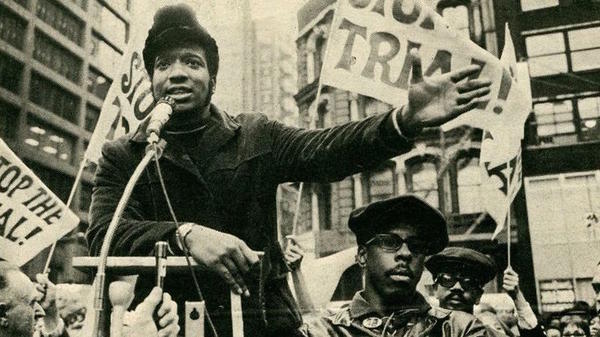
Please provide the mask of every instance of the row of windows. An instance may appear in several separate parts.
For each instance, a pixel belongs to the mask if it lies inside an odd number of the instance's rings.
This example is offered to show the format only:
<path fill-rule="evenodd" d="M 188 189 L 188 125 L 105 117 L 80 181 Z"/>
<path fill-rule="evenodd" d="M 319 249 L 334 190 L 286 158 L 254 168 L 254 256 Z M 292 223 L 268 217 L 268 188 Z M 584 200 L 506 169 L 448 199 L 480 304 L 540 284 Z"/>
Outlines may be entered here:
<path fill-rule="evenodd" d="M 79 84 L 81 75 L 82 61 L 67 50 L 42 33 L 36 30 L 35 35 L 33 57 L 37 60 L 65 77 L 74 83 Z"/>
<path fill-rule="evenodd" d="M 36 15 L 43 21 L 51 26 L 70 40 L 81 46 L 83 41 L 83 35 L 84 25 L 82 21 L 62 6 L 58 4 L 53 0 L 38 0 L 36 7 Z"/>
<path fill-rule="evenodd" d="M 535 128 L 531 130 L 534 134 L 531 140 L 536 144 L 562 144 L 575 143 L 579 141 L 600 140 L 600 96 L 592 96 L 590 97 L 578 97 L 562 100 L 547 101 L 534 104 L 534 117 L 530 124 Z"/>
<path fill-rule="evenodd" d="M 0 6 L 0 39 L 21 50 L 23 49 L 24 41 L 23 36 L 27 35 L 26 34 L 27 25 L 26 21 L 19 17 L 11 11 Z"/>
<path fill-rule="evenodd" d="M 50 156 L 56 158 L 56 160 L 73 164 L 72 156 L 75 150 L 76 141 L 74 137 L 66 134 L 30 116 L 27 121 L 27 134 L 23 141 L 26 145 L 45 156 Z"/>
<path fill-rule="evenodd" d="M 4 53 L 0 53 L 0 87 L 8 90 L 14 93 L 18 93 L 20 89 L 21 83 L 21 76 L 23 68 L 22 64 L 16 61 Z"/>
<path fill-rule="evenodd" d="M 567 30 L 550 33 L 534 35 L 525 37 L 525 43 L 529 60 L 529 65 L 530 75 L 534 77 L 550 75 L 569 72 L 590 70 L 600 68 L 600 26 L 593 27 Z"/>
<path fill-rule="evenodd" d="M 62 118 L 73 123 L 77 124 L 77 120 L 80 101 L 79 97 L 65 90 L 56 84 L 38 74 L 33 71 L 31 78 L 30 100 L 34 103 Z"/>

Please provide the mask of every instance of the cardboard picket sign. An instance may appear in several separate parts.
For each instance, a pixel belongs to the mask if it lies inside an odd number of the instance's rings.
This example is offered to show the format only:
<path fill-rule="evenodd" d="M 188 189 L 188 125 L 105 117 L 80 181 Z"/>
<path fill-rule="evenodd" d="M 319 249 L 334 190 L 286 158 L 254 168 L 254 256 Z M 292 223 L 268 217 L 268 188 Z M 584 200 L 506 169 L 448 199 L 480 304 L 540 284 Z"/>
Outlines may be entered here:
<path fill-rule="evenodd" d="M 1 138 L 0 141 L 0 257 L 17 265 L 21 266 L 37 255 L 41 251 L 65 235 L 77 226 L 80 220 L 11 150 Z"/>

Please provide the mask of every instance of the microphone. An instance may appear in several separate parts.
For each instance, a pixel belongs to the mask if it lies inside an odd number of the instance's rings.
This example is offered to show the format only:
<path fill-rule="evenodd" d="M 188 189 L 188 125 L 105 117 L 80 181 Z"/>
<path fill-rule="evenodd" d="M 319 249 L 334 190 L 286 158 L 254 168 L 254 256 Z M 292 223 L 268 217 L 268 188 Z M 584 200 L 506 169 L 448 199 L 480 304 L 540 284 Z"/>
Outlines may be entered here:
<path fill-rule="evenodd" d="M 161 130 L 168 121 L 176 105 L 175 100 L 169 96 L 165 96 L 159 100 L 153 109 L 150 114 L 150 120 L 148 124 L 146 129 L 146 133 L 147 139 L 150 144 L 154 144 L 158 142 Z"/>

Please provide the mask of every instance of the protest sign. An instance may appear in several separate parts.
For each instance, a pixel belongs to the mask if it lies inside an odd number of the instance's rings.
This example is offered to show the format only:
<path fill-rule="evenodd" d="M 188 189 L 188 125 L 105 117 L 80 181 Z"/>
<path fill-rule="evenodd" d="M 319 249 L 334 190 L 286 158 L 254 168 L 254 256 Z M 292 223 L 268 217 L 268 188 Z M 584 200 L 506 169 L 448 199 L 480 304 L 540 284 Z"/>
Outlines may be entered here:
<path fill-rule="evenodd" d="M 76 227 L 79 222 L 78 217 L 57 197 L 42 182 L 10 149 L 0 138 L 0 234 L 0 257 L 21 266 L 34 257 L 42 250 L 50 245 Z"/>
<path fill-rule="evenodd" d="M 507 99 L 513 95 L 513 86 L 509 69 L 505 69 L 497 58 L 448 26 L 444 19 L 431 8 L 416 0 L 340 0 L 333 22 L 328 43 L 328 55 L 323 66 L 322 81 L 326 84 L 372 97 L 393 105 L 401 105 L 407 103 L 408 87 L 412 66 L 412 60 L 409 51 L 414 48 L 418 49 L 421 56 L 425 77 L 445 73 L 473 64 L 481 65 L 481 70 L 471 78 L 487 77 L 493 81 L 491 88 L 491 100 L 480 104 L 476 109 L 460 117 L 452 126 L 465 124 L 484 129 L 488 129 L 495 133 L 506 119 L 505 115 Z"/>
<path fill-rule="evenodd" d="M 136 21 L 136 27 L 120 63 L 112 77 L 114 79 L 102 106 L 100 115 L 84 157 L 87 161 L 97 162 L 101 155 L 101 149 L 105 141 L 115 139 L 137 128 L 140 123 L 148 116 L 155 104 L 151 91 L 151 82 L 143 64 L 142 52 L 146 33 L 151 23 L 150 19 Z"/>

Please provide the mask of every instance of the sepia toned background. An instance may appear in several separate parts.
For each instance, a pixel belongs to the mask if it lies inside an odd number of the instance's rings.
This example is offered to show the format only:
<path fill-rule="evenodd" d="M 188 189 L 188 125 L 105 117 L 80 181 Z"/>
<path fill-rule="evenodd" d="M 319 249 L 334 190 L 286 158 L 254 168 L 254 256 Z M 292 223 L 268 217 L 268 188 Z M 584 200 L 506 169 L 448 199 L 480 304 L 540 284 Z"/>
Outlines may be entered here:
<path fill-rule="evenodd" d="M 513 267 L 520 273 L 526 298 L 542 312 L 555 312 L 572 306 L 575 301 L 595 302 L 590 282 L 600 255 L 600 50 L 600 0 L 428 0 L 448 22 L 489 52 L 499 57 L 504 40 L 504 23 L 509 22 L 518 59 L 528 63 L 534 105 L 526 126 L 522 149 L 524 184 L 511 208 Z M 172 1 L 116 0 L 0 0 L 0 136 L 61 199 L 66 200 L 109 88 L 122 53 L 133 33 L 147 29 L 157 8 Z M 371 98 L 325 86 L 319 102 L 315 102 L 318 80 L 333 12 L 334 0 L 187 0 L 196 9 L 200 21 L 218 41 L 221 62 L 214 103 L 233 115 L 254 110 L 290 125 L 305 127 L 329 127 L 387 110 L 388 106 Z M 298 186 L 290 183 L 280 188 L 278 213 L 281 237 L 295 233 L 308 254 L 307 260 L 331 255 L 356 245 L 346 222 L 352 208 L 407 192 L 419 194 L 435 205 L 450 219 L 451 244 L 468 246 L 492 255 L 501 267 L 506 265 L 506 234 L 491 242 L 496 223 L 484 212 L 478 157 L 481 141 L 481 130 L 464 127 L 445 132 L 438 129 L 427 129 L 418 137 L 413 151 L 389 161 L 376 170 L 359 174 L 333 184 L 307 184 L 303 189 L 298 230 L 291 233 Z M 83 220 L 76 231 L 59 241 L 50 276 L 56 282 L 86 282 L 90 277 L 70 267 L 70 257 L 88 254 L 82 232 L 86 230 L 94 166 L 87 168 L 72 207 Z M 48 250 L 23 267 L 31 275 L 41 271 Z M 317 117 L 310 126 L 309 108 L 317 110 Z M 489 293 L 498 291 L 499 279 L 488 286 Z"/>

